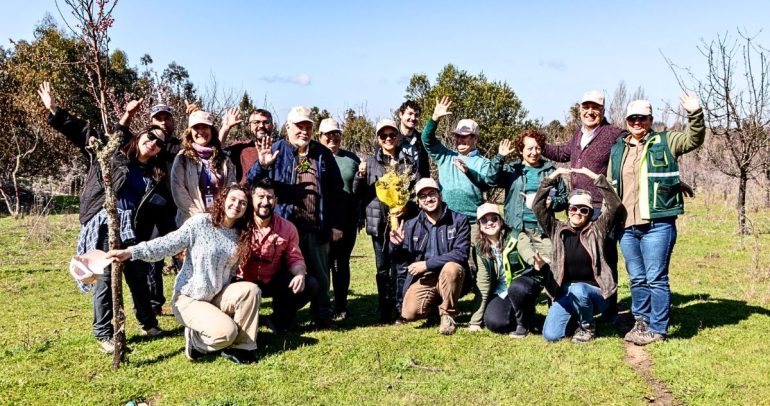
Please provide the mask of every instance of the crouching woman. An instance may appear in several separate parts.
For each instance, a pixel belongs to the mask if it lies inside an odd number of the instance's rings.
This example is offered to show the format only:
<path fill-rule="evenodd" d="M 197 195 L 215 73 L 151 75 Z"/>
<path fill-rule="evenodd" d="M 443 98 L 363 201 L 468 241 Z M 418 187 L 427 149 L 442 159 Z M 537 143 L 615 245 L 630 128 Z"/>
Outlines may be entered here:
<path fill-rule="evenodd" d="M 255 361 L 256 340 L 261 292 L 255 284 L 247 282 L 230 283 L 238 264 L 238 241 L 242 238 L 252 211 L 252 204 L 245 189 L 241 185 L 233 184 L 222 189 L 208 212 L 194 215 L 177 230 L 165 236 L 141 243 L 124 250 L 112 250 L 107 255 L 122 261 L 135 258 L 150 263 L 188 249 L 188 254 L 175 281 L 172 308 L 175 317 L 185 328 L 185 356 L 193 362 L 209 353 L 220 351 L 221 356 L 237 363 L 250 363 Z"/>
<path fill-rule="evenodd" d="M 605 258 L 604 251 L 606 235 L 613 226 L 618 215 L 624 215 L 620 199 L 603 175 L 597 175 L 585 167 L 578 169 L 559 168 L 543 181 L 535 197 L 533 208 L 538 221 L 550 238 L 553 244 L 552 251 L 551 273 L 546 280 L 546 292 L 554 301 L 546 317 L 543 329 L 543 337 L 549 341 L 556 341 L 565 337 L 568 322 L 575 317 L 578 325 L 572 343 L 584 343 L 594 339 L 596 332 L 594 315 L 607 309 L 608 298 L 616 292 L 617 283 Z M 554 185 L 559 177 L 570 172 L 582 173 L 592 179 L 601 194 L 605 205 L 597 219 L 592 222 L 592 198 L 589 192 L 578 189 L 571 191 L 568 201 L 568 219 L 566 223 L 557 220 L 552 213 L 547 210 L 546 203 L 550 188 Z"/>

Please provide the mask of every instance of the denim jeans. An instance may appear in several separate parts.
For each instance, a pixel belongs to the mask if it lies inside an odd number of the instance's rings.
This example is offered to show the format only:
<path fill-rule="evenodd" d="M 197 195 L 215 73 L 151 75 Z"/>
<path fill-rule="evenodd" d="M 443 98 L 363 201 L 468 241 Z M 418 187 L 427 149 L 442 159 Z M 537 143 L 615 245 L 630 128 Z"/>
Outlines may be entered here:
<path fill-rule="evenodd" d="M 589 323 L 593 323 L 594 314 L 600 313 L 606 309 L 608 302 L 603 297 L 600 288 L 583 282 L 575 282 L 567 285 L 562 288 L 562 295 L 554 301 L 546 317 L 543 328 L 543 338 L 549 341 L 557 341 L 565 337 L 567 325 L 572 317 L 576 316 L 579 323 L 584 324 Z"/>
<path fill-rule="evenodd" d="M 620 245 L 625 261 L 630 280 L 630 287 L 632 302 L 632 312 L 634 316 L 641 317 L 648 322 L 650 331 L 661 334 L 666 334 L 669 325 L 670 317 L 669 311 L 671 298 L 671 292 L 668 273 L 670 260 L 677 236 L 675 217 L 653 221 L 649 224 L 637 225 L 626 228 L 620 238 Z"/>

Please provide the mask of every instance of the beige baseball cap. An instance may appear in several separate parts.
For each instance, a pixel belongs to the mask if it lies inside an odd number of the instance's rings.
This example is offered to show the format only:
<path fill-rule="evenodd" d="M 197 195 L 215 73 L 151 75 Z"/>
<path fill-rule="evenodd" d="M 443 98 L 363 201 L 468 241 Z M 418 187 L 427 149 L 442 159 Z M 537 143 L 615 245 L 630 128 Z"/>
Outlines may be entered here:
<path fill-rule="evenodd" d="M 488 214 L 494 213 L 501 217 L 502 217 L 497 205 L 492 203 L 484 203 L 477 208 L 477 219 L 481 219 L 483 217 Z"/>
<path fill-rule="evenodd" d="M 422 178 L 416 183 L 415 188 L 415 194 L 419 194 L 421 190 L 428 188 L 432 188 L 440 191 L 438 183 L 433 179 L 431 178 Z"/>
<path fill-rule="evenodd" d="M 211 126 L 213 125 L 213 117 L 211 113 L 199 110 L 190 114 L 188 121 L 188 127 L 192 127 L 198 124 L 205 124 Z"/>
<path fill-rule="evenodd" d="M 570 205 L 579 206 L 585 206 L 591 208 L 592 206 L 592 199 L 590 194 L 588 191 L 581 189 L 576 189 L 571 192 L 569 196 L 568 201 Z"/>
<path fill-rule="evenodd" d="M 341 132 L 340 126 L 338 122 L 332 118 L 326 118 L 321 121 L 319 125 L 319 132 L 323 134 L 336 131 Z"/>
<path fill-rule="evenodd" d="M 590 102 L 595 103 L 599 105 L 604 106 L 605 98 L 603 92 L 594 90 L 589 91 L 585 92 L 581 100 L 581 104 L 586 102 Z"/>
<path fill-rule="evenodd" d="M 627 118 L 633 115 L 641 115 L 652 116 L 652 108 L 650 102 L 647 100 L 634 100 L 629 103 L 627 109 L 626 118 Z"/>
<path fill-rule="evenodd" d="M 287 122 L 289 123 L 296 124 L 302 122 L 313 122 L 311 115 L 311 111 L 309 108 L 302 106 L 294 106 L 290 111 L 287 117 Z"/>
<path fill-rule="evenodd" d="M 379 133 L 383 128 L 390 127 L 394 129 L 398 132 L 400 131 L 395 121 L 391 119 L 382 119 L 377 123 L 376 128 L 376 134 L 380 134 Z"/>
<path fill-rule="evenodd" d="M 453 131 L 453 134 L 462 135 L 472 135 L 477 136 L 479 133 L 479 126 L 474 120 L 470 119 L 463 119 L 458 122 L 456 127 Z"/>

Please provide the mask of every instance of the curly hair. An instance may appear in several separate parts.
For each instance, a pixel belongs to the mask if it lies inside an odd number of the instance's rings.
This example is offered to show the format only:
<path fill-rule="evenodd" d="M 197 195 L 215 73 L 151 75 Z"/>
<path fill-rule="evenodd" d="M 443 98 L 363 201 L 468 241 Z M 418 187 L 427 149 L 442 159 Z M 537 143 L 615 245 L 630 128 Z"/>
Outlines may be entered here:
<path fill-rule="evenodd" d="M 223 150 L 219 136 L 219 132 L 217 128 L 213 126 L 210 126 L 211 135 L 210 140 L 207 146 L 213 149 L 213 153 L 210 159 L 211 165 L 211 169 L 218 174 L 224 173 L 224 165 L 226 157 Z M 183 133 L 181 138 L 182 142 L 182 149 L 181 154 L 196 163 L 199 163 L 200 158 L 198 156 L 197 152 L 193 149 L 192 128 L 188 127 Z"/>
<path fill-rule="evenodd" d="M 516 152 L 521 153 L 524 148 L 524 142 L 525 138 L 529 137 L 534 139 L 542 149 L 545 145 L 546 140 L 546 136 L 543 132 L 533 129 L 528 129 L 521 132 L 516 139 L 514 144 L 516 149 Z"/>
<path fill-rule="evenodd" d="M 411 100 L 406 100 L 406 101 L 402 103 L 398 110 L 400 114 L 405 112 L 407 108 L 412 108 L 415 112 L 418 117 L 421 113 L 422 109 L 420 105 L 415 101 Z"/>
<path fill-rule="evenodd" d="M 155 125 L 150 125 L 137 134 L 132 136 L 131 138 L 120 150 L 130 160 L 137 161 L 139 156 L 139 141 L 143 135 L 156 131 L 162 132 L 164 136 L 164 140 L 168 140 L 169 135 L 162 127 Z M 166 166 L 159 153 L 150 158 L 145 167 L 145 175 L 149 176 L 156 182 L 160 182 L 167 174 Z"/>
<path fill-rule="evenodd" d="M 236 183 L 233 183 L 222 188 L 217 195 L 212 206 L 207 210 L 211 217 L 212 223 L 215 227 L 221 227 L 224 223 L 226 215 L 225 210 L 225 204 L 228 194 L 232 191 L 241 191 L 247 196 L 247 205 L 243 216 L 242 216 L 235 221 L 233 228 L 240 233 L 247 228 L 247 225 L 252 216 L 253 209 L 249 191 L 246 187 Z"/>

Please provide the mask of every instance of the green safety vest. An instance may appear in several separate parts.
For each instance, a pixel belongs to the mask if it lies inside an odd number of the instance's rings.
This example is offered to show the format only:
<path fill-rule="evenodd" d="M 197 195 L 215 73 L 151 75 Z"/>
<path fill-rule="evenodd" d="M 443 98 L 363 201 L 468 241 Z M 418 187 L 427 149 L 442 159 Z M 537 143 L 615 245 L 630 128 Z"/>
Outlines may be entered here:
<path fill-rule="evenodd" d="M 684 213 L 684 202 L 681 185 L 680 174 L 676 158 L 671 151 L 668 144 L 666 132 L 654 132 L 648 135 L 640 165 L 638 184 L 639 185 L 638 196 L 641 219 L 650 220 L 674 216 Z M 621 199 L 623 194 L 622 166 L 627 153 L 624 139 L 620 137 L 611 149 L 609 166 L 610 182 Z"/>

